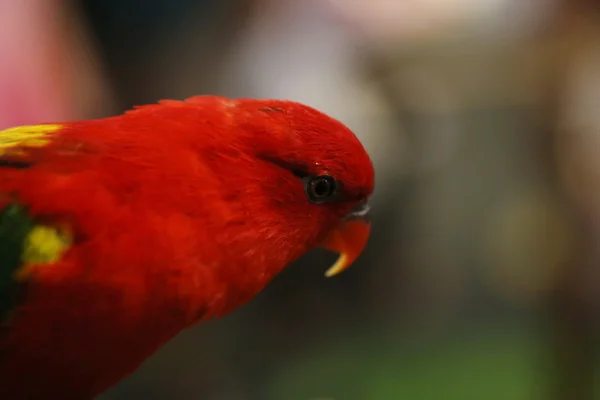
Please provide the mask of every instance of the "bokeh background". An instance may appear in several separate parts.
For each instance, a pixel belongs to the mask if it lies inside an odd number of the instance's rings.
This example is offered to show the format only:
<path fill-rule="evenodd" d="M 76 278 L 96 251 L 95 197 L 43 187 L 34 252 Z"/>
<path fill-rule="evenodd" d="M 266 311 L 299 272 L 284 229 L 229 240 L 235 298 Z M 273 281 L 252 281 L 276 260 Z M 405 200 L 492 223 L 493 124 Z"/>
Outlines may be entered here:
<path fill-rule="evenodd" d="M 133 105 L 206 93 L 238 97 L 283 98 L 309 103 L 348 124 L 357 134 L 374 159 L 378 184 L 372 200 L 373 235 L 367 250 L 354 267 L 334 279 L 323 279 L 323 273 L 336 256 L 316 250 L 285 271 L 250 304 L 229 316 L 185 332 L 150 359 L 139 371 L 100 398 L 104 400 L 138 399 L 273 400 L 559 400 L 600 399 L 597 347 L 600 295 L 600 19 L 598 3 L 588 0 L 137 0 L 0 0 L 0 128 L 21 124 L 100 117 L 122 112 Z"/>

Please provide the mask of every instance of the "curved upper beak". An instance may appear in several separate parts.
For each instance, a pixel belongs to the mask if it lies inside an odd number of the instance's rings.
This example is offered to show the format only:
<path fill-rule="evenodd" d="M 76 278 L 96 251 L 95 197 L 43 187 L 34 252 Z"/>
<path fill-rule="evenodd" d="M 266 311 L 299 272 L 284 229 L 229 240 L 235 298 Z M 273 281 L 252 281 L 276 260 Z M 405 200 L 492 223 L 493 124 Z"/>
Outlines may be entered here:
<path fill-rule="evenodd" d="M 367 218 L 368 217 L 369 207 L 367 203 L 362 203 L 352 211 L 337 227 L 332 230 L 321 244 L 321 247 L 340 254 L 335 264 L 326 271 L 325 276 L 330 277 L 336 275 L 349 267 L 360 255 L 367 244 L 370 233 L 370 224 Z"/>

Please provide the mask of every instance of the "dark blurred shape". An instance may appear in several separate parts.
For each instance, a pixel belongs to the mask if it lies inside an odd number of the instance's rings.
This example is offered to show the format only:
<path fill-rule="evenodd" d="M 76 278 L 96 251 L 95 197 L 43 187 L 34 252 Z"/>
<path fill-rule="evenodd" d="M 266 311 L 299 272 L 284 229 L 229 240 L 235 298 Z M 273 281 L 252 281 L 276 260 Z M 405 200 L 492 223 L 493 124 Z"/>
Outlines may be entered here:
<path fill-rule="evenodd" d="M 133 105 L 155 102 L 159 98 L 171 97 L 177 98 L 215 91 L 216 87 L 210 88 L 219 72 L 219 66 L 227 52 L 228 46 L 242 26 L 246 11 L 252 6 L 253 1 L 225 0 L 221 1 L 193 0 L 152 1 L 136 0 L 123 1 L 113 0 L 81 0 L 79 3 L 100 48 L 110 77 L 116 90 L 119 108 L 129 108 Z M 175 87 L 181 80 L 181 74 L 190 74 L 189 87 L 182 90 Z"/>

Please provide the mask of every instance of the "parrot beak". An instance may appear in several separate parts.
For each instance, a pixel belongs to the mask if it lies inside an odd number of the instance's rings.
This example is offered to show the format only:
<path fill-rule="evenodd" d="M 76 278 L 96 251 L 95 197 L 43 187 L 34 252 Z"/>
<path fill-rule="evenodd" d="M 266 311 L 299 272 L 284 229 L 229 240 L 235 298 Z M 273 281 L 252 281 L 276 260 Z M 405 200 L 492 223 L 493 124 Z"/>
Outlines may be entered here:
<path fill-rule="evenodd" d="M 366 218 L 369 211 L 369 207 L 366 203 L 362 203 L 356 208 L 343 220 L 341 224 L 332 230 L 320 245 L 327 250 L 338 253 L 339 257 L 334 265 L 327 270 L 325 274 L 326 277 L 331 277 L 338 274 L 349 267 L 359 257 L 367 243 L 370 233 L 370 223 Z"/>

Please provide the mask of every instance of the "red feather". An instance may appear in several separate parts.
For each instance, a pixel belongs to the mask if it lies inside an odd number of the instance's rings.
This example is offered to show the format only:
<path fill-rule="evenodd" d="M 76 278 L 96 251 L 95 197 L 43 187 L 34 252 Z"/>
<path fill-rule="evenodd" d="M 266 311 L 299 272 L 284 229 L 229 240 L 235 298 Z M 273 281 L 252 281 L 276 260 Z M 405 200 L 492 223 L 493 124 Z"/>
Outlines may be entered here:
<path fill-rule="evenodd" d="M 232 100 L 204 95 L 183 102 L 167 100 L 107 119 L 66 123 L 49 138 L 50 142 L 41 148 L 23 147 L 13 157 L 31 165 L 27 168 L 0 168 L 0 192 L 7 201 L 14 199 L 27 206 L 32 217 L 47 223 L 66 225 L 73 232 L 75 242 L 58 263 L 34 266 L 27 282 L 26 295 L 0 340 L 0 399 L 63 398 L 90 399 L 129 374 L 169 339 L 199 320 L 226 313 L 250 300 L 284 267 L 317 245 L 355 205 L 370 195 L 373 187 L 373 170 L 369 158 L 355 136 L 340 123 L 308 107 L 285 101 Z M 330 173 L 343 182 L 345 201 L 317 206 L 307 201 L 300 180 L 281 165 L 299 167 L 312 174 Z"/>

